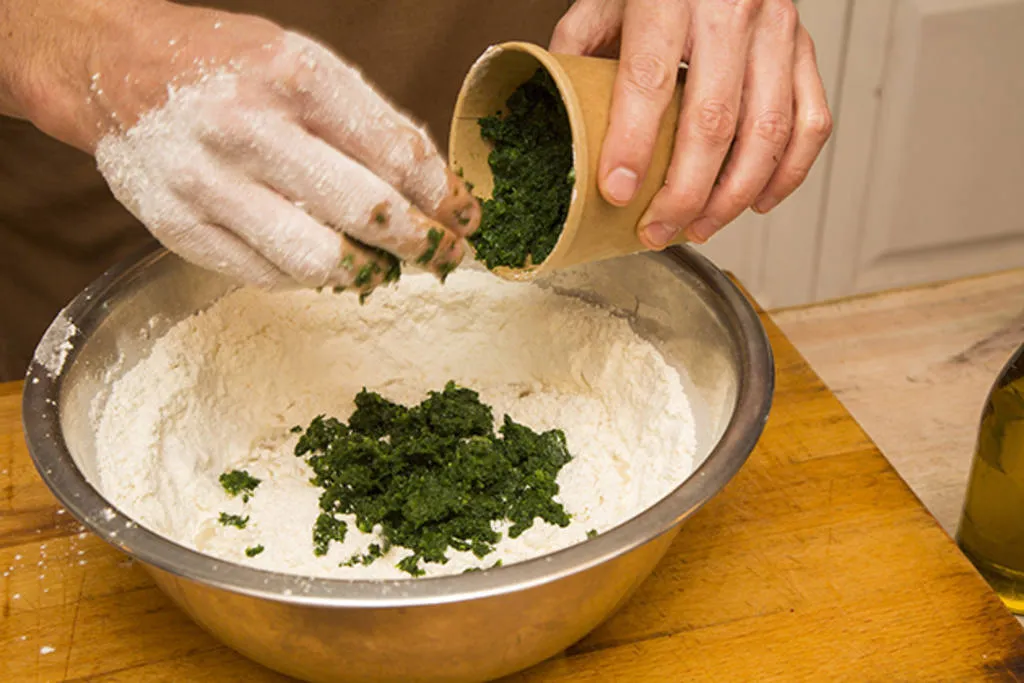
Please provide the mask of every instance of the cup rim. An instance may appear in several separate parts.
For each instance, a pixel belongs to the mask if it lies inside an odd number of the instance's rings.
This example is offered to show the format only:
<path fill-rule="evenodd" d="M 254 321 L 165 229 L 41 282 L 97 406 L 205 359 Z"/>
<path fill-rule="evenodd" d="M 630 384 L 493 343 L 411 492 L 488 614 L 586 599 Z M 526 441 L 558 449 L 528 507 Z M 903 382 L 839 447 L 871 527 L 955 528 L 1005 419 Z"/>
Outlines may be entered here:
<path fill-rule="evenodd" d="M 535 60 L 539 68 L 544 68 L 554 81 L 566 110 L 572 136 L 573 167 L 575 179 L 568 209 L 557 241 L 551 253 L 540 263 L 521 268 L 500 266 L 491 271 L 502 278 L 517 281 L 530 281 L 550 271 L 570 249 L 576 237 L 582 219 L 583 207 L 591 193 L 589 156 L 591 152 L 587 138 L 585 119 L 580 101 L 570 77 L 556 57 L 541 46 L 529 42 L 511 41 L 491 46 L 474 62 L 463 82 L 457 99 L 449 136 L 449 159 L 455 159 L 459 136 L 459 122 L 469 117 L 461 115 L 470 89 L 489 79 L 492 62 L 510 52 L 526 55 Z"/>

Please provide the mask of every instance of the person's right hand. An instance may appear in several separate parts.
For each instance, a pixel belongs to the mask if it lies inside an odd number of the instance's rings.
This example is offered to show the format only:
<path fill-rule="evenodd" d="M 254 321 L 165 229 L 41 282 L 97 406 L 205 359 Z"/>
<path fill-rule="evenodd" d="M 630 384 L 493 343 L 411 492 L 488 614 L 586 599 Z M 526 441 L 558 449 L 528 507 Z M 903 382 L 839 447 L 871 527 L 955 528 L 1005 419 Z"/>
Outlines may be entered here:
<path fill-rule="evenodd" d="M 321 45 L 258 18 L 145 1 L 126 10 L 136 35 L 116 40 L 96 34 L 86 71 L 78 70 L 92 85 L 79 110 L 43 113 L 34 121 L 41 129 L 95 154 L 99 167 L 115 195 L 168 248 L 195 263 L 252 284 L 352 287 L 365 293 L 394 273 L 395 262 L 377 249 L 444 276 L 460 262 L 466 249 L 464 238 L 479 224 L 480 208 L 463 183 L 451 173 L 426 133 L 372 89 L 356 70 Z"/>
<path fill-rule="evenodd" d="M 600 191 L 610 203 L 620 206 L 630 203 L 648 170 L 661 121 L 671 100 L 681 60 L 688 64 L 672 159 L 663 185 L 651 201 L 638 225 L 638 238 L 650 249 L 662 249 L 683 233 L 689 241 L 701 244 L 748 209 L 766 214 L 801 185 L 832 132 L 832 121 L 810 34 L 802 24 L 793 0 L 576 0 L 556 28 L 550 45 L 553 52 L 620 57 L 606 136 L 599 163 Z"/>

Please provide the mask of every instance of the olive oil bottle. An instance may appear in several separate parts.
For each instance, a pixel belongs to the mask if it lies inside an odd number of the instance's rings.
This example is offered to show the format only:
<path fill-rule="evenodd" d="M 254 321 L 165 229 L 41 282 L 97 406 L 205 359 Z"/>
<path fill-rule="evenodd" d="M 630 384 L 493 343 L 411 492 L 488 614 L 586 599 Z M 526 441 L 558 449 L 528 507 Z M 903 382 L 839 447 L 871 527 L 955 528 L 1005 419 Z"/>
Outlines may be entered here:
<path fill-rule="evenodd" d="M 1021 346 L 1003 369 L 989 395 L 984 408 L 964 508 L 957 535 L 958 545 L 1002 599 L 1009 609 L 1018 614 L 1024 614 L 1024 346 Z"/>

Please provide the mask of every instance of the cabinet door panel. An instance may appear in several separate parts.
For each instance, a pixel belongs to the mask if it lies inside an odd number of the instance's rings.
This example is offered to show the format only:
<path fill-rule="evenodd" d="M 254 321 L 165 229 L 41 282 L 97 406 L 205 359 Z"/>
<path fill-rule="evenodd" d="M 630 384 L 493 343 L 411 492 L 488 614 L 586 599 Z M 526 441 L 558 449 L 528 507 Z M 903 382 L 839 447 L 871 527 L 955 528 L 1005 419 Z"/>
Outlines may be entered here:
<path fill-rule="evenodd" d="M 876 0 L 857 4 L 846 63 L 838 137 L 823 228 L 822 257 L 816 292 L 819 299 L 961 276 L 1024 264 L 1024 59 L 1024 0 Z M 883 30 L 877 23 L 884 11 L 889 15 Z"/>

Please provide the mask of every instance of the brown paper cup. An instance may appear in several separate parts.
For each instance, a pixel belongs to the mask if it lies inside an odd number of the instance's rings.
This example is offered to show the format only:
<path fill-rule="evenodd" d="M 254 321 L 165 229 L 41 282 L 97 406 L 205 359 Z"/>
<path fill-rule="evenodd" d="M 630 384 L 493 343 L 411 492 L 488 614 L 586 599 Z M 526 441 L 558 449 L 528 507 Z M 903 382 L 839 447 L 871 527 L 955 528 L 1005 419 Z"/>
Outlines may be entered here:
<path fill-rule="evenodd" d="M 504 110 L 507 98 L 541 66 L 550 73 L 562 96 L 571 125 L 574 151 L 575 185 L 565 223 L 556 246 L 544 262 L 521 269 L 495 268 L 494 273 L 507 279 L 527 280 L 552 270 L 638 252 L 646 249 L 636 235 L 637 224 L 655 194 L 663 185 L 672 154 L 682 90 L 678 85 L 661 123 L 650 167 L 633 201 L 627 207 L 617 207 L 604 200 L 597 186 L 599 158 L 607 127 L 614 83 L 618 66 L 617 60 L 554 54 L 530 43 L 512 42 L 490 47 L 471 68 L 464 81 L 456 103 L 449 144 L 449 160 L 474 187 L 474 193 L 483 198 L 489 198 L 494 185 L 487 159 L 492 146 L 481 138 L 478 119 Z M 686 241 L 681 236 L 675 243 Z"/>

